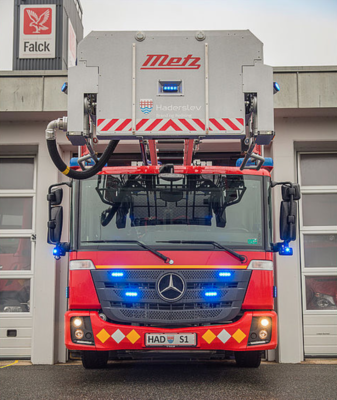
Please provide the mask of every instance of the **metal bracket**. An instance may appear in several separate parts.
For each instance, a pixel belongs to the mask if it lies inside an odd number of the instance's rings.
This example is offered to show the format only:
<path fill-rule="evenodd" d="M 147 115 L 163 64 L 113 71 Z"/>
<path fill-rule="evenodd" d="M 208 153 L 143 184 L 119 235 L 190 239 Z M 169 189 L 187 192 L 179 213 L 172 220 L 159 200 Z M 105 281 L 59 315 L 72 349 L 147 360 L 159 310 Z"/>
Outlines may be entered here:
<path fill-rule="evenodd" d="M 99 161 L 98 160 L 97 156 L 92 146 L 92 140 L 90 139 L 85 138 L 86 144 L 85 144 L 88 150 L 88 153 L 84 154 L 83 156 L 79 157 L 77 162 L 83 171 L 86 170 L 86 166 L 85 166 L 84 162 L 89 160 L 91 159 L 95 164 Z M 81 146 L 78 153 L 81 154 L 80 152 Z"/>
<path fill-rule="evenodd" d="M 148 165 L 147 155 L 146 146 L 146 142 L 142 139 L 139 140 L 139 141 L 141 153 L 143 164 L 144 166 Z"/>
<path fill-rule="evenodd" d="M 157 166 L 158 164 L 157 151 L 156 144 L 156 140 L 148 140 L 148 146 L 150 154 L 151 165 L 153 166 Z"/>
<path fill-rule="evenodd" d="M 186 139 L 184 142 L 184 157 L 183 164 L 184 166 L 188 166 L 192 165 L 192 160 L 194 149 L 194 140 L 192 139 Z"/>
<path fill-rule="evenodd" d="M 209 133 L 209 83 L 208 78 L 209 73 L 208 54 L 208 43 L 205 43 L 205 134 L 208 135 Z"/>
<path fill-rule="evenodd" d="M 257 161 L 258 162 L 256 166 L 250 166 L 246 168 L 249 169 L 260 170 L 265 160 L 264 157 L 263 157 L 256 153 L 253 153 L 255 146 L 256 142 L 256 138 L 250 138 L 249 141 L 250 141 L 248 150 L 247 151 L 243 161 L 240 167 L 240 170 L 244 170 L 246 167 L 246 165 L 250 158 Z"/>
<path fill-rule="evenodd" d="M 136 45 L 137 44 L 133 43 L 132 48 L 132 133 L 135 134 L 136 132 Z"/>

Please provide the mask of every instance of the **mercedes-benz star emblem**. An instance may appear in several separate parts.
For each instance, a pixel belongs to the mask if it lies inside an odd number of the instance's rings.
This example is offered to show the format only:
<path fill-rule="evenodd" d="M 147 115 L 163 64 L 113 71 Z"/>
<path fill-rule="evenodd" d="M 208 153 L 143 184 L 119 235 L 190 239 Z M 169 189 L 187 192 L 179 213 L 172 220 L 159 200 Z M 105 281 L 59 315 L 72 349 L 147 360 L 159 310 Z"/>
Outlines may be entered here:
<path fill-rule="evenodd" d="M 160 297 L 164 300 L 170 302 L 178 301 L 184 295 L 186 286 L 184 281 L 182 277 L 175 273 L 167 273 L 161 276 L 157 282 L 157 290 Z"/>

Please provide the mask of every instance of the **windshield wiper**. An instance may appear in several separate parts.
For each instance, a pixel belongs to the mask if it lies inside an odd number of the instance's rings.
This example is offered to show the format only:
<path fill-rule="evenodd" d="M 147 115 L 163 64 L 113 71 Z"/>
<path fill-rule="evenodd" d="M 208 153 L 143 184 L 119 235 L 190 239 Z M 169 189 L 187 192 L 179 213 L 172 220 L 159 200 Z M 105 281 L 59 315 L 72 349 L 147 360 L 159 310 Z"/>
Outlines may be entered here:
<path fill-rule="evenodd" d="M 218 248 L 228 252 L 229 253 L 240 260 L 242 262 L 247 261 L 247 257 L 240 254 L 231 249 L 220 244 L 214 241 L 196 241 L 190 240 L 192 241 L 184 240 L 170 240 L 168 241 L 156 241 L 159 243 L 167 243 L 186 244 L 211 244 Z"/>
<path fill-rule="evenodd" d="M 137 244 L 141 247 L 149 251 L 153 254 L 165 261 L 164 262 L 172 265 L 174 262 L 173 260 L 158 252 L 147 245 L 140 241 L 134 240 L 97 240 L 93 241 L 87 241 L 83 243 L 133 243 Z"/>

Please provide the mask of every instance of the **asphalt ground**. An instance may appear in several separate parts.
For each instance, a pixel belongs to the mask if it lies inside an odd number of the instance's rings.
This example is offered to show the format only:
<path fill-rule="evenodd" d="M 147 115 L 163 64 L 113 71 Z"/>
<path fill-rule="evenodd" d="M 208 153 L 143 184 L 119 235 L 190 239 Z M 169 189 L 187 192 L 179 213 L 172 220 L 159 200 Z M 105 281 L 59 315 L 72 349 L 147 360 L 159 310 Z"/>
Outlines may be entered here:
<path fill-rule="evenodd" d="M 233 362 L 228 361 L 178 362 L 163 362 L 125 361 L 123 362 L 110 362 L 107 369 L 101 370 L 85 370 L 79 363 L 48 366 L 42 365 L 23 365 L 19 363 L 0 369 L 0 399 L 45 399 L 126 399 L 130 400 L 173 399 L 195 400 L 228 399 L 316 399 L 333 400 L 337 399 L 337 364 L 288 364 L 262 363 L 259 369 L 238 369 Z"/>

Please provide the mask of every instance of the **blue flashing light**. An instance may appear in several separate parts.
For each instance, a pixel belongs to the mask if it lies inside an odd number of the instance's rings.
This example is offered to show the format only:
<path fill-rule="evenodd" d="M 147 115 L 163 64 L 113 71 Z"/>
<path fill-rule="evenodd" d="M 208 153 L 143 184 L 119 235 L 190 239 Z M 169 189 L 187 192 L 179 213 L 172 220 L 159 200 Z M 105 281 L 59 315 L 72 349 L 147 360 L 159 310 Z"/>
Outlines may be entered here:
<path fill-rule="evenodd" d="M 130 297 L 136 297 L 138 296 L 138 292 L 134 291 L 127 291 L 126 293 L 125 291 L 125 296 Z"/>
<path fill-rule="evenodd" d="M 208 297 L 214 297 L 218 296 L 218 292 L 216 291 L 207 291 L 206 293 L 205 291 L 205 296 Z"/>
<path fill-rule="evenodd" d="M 280 87 L 278 83 L 276 82 L 274 82 L 273 85 L 274 90 L 277 92 L 281 91 L 280 90 Z"/>
<path fill-rule="evenodd" d="M 178 90 L 178 86 L 176 85 L 174 86 L 163 86 L 163 91 L 166 92 L 177 92 Z"/>
<path fill-rule="evenodd" d="M 66 82 L 62 85 L 61 90 L 62 92 L 66 94 L 67 94 L 68 88 L 68 83 Z"/>
<path fill-rule="evenodd" d="M 114 272 L 112 272 L 111 275 L 113 277 L 122 277 L 124 276 L 124 272 L 116 271 Z"/>
<path fill-rule="evenodd" d="M 279 253 L 280 255 L 291 256 L 293 255 L 293 249 L 291 248 L 287 245 L 281 245 L 279 249 Z"/>
<path fill-rule="evenodd" d="M 56 260 L 58 260 L 62 257 L 61 256 L 65 254 L 66 253 L 62 254 L 62 249 L 58 246 L 56 246 L 53 250 L 53 255 Z"/>
<path fill-rule="evenodd" d="M 273 167 L 273 159 L 270 157 L 265 157 L 265 160 L 263 164 L 263 167 Z M 256 166 L 256 160 L 254 160 L 251 158 L 250 158 L 247 163 L 246 166 L 248 167 L 252 166 Z M 244 159 L 245 158 L 238 158 L 236 162 L 236 167 L 240 167 Z"/>
<path fill-rule="evenodd" d="M 268 166 L 269 167 L 273 167 L 273 159 L 270 157 L 265 157 L 265 160 L 263 165 L 264 167 Z"/>
<path fill-rule="evenodd" d="M 233 274 L 231 272 L 219 272 L 219 277 L 229 277 Z"/>
<path fill-rule="evenodd" d="M 53 251 L 53 255 L 56 260 L 58 260 L 63 256 L 65 256 L 66 252 L 70 250 L 69 249 L 68 246 L 63 246 L 68 244 L 64 243 L 59 243 L 54 247 Z"/>

